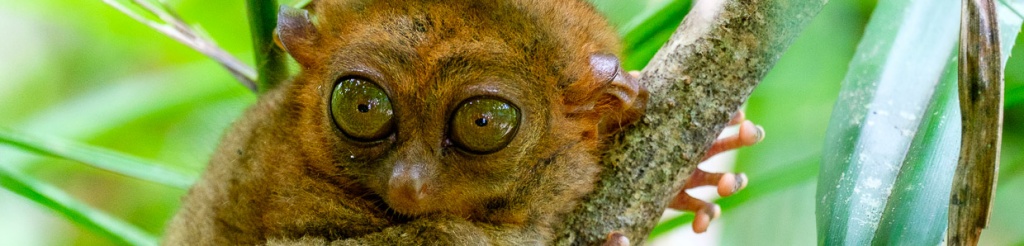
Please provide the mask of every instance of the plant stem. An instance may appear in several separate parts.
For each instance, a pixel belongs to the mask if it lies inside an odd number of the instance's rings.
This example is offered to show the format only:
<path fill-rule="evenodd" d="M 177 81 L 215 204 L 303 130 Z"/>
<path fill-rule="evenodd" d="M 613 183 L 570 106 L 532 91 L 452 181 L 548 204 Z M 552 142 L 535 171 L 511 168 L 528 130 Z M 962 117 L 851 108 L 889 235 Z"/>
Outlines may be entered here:
<path fill-rule="evenodd" d="M 274 43 L 274 32 L 277 21 L 278 4 L 277 0 L 246 0 L 247 7 L 254 49 L 256 66 L 258 75 L 257 83 L 259 92 L 264 92 L 269 90 L 275 86 L 281 81 L 287 77 L 288 73 L 285 61 L 284 52 Z"/>

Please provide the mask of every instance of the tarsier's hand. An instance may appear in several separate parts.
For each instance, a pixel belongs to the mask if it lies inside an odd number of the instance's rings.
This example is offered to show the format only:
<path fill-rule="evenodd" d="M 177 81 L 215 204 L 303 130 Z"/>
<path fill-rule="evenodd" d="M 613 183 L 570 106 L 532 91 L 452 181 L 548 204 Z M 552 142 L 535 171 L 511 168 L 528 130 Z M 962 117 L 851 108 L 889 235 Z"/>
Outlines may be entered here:
<path fill-rule="evenodd" d="M 746 187 L 747 179 L 744 173 L 717 173 L 705 172 L 698 167 L 691 173 L 684 186 L 669 204 L 670 208 L 686 211 L 694 212 L 693 231 L 699 233 L 706 231 L 711 221 L 719 216 L 721 212 L 719 205 L 692 197 L 685 191 L 692 188 L 704 186 L 717 186 L 717 191 L 720 196 L 725 197 L 730 196 Z M 702 162 L 720 153 L 746 146 L 750 146 L 764 140 L 764 129 L 745 119 L 743 112 L 737 112 L 728 125 L 739 125 L 739 130 L 737 134 L 716 140 L 703 159 Z"/>
<path fill-rule="evenodd" d="M 693 224 L 693 231 L 699 233 L 706 231 L 711 221 L 719 216 L 721 212 L 719 205 L 692 197 L 685 191 L 692 188 L 704 186 L 717 186 L 718 194 L 723 197 L 732 195 L 746 187 L 747 179 L 744 173 L 714 173 L 706 172 L 696 168 L 687 180 L 682 190 L 674 197 L 669 206 L 671 208 L 695 213 Z M 765 137 L 763 128 L 754 124 L 750 121 L 746 120 L 743 112 L 737 112 L 728 125 L 733 126 L 739 125 L 739 133 L 716 140 L 701 162 L 723 152 L 758 143 Z M 604 246 L 630 246 L 630 240 L 621 233 L 617 232 L 608 233 Z"/>
<path fill-rule="evenodd" d="M 711 221 L 719 216 L 721 212 L 720 207 L 716 204 L 698 199 L 689 195 L 686 190 L 697 187 L 706 186 L 717 186 L 718 194 L 723 197 L 732 195 L 746 187 L 747 179 L 743 173 L 710 173 L 697 168 L 690 175 L 683 188 L 673 199 L 668 206 L 673 209 L 694 212 L 693 231 L 699 233 L 706 231 Z M 739 133 L 716 140 L 704 157 L 702 162 L 720 153 L 746 146 L 750 146 L 760 142 L 765 138 L 765 130 L 746 119 L 742 111 L 735 114 L 729 125 L 739 127 Z M 633 71 L 629 73 L 635 77 L 639 77 L 639 72 Z"/>

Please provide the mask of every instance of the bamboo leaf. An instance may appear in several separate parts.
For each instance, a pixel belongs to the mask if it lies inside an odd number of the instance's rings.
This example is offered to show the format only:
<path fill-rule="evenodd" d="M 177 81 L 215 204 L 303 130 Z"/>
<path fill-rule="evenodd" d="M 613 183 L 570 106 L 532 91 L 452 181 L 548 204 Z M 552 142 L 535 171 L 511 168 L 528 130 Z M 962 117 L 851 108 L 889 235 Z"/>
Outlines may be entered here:
<path fill-rule="evenodd" d="M 218 82 L 227 77 L 208 75 L 217 69 L 208 65 L 208 61 L 183 66 L 172 67 L 151 72 L 127 77 L 114 82 L 112 86 L 105 86 L 76 97 L 67 98 L 64 102 L 36 113 L 25 121 L 10 127 L 26 133 L 44 133 L 72 138 L 89 138 L 121 128 L 136 120 L 166 113 L 194 110 L 197 105 L 203 105 L 226 100 L 251 100 L 252 95 L 231 84 Z M 0 148 L 0 156 L 3 156 L 3 164 L 14 170 L 20 170 L 39 160 L 35 157 L 5 148 Z"/>
<path fill-rule="evenodd" d="M 955 87 L 956 83 L 955 47 L 958 27 L 954 16 L 958 16 L 959 0 L 934 2 L 906 1 L 885 1 L 879 3 L 857 51 L 858 56 L 852 61 L 830 123 L 817 192 L 817 215 L 819 244 L 863 245 L 868 244 L 934 245 L 939 243 L 945 230 L 946 215 L 952 176 L 959 150 L 959 113 Z"/>
<path fill-rule="evenodd" d="M 649 0 L 629 2 L 606 0 L 590 0 L 593 4 L 607 16 L 612 25 L 616 27 L 619 35 L 622 40 L 624 61 L 623 66 L 628 70 L 638 70 L 643 68 L 654 55 L 661 46 L 665 44 L 673 32 L 688 12 L 692 4 L 692 0 Z"/>
<path fill-rule="evenodd" d="M 60 190 L 33 179 L 25 175 L 0 166 L 0 185 L 6 189 L 46 207 L 64 216 L 69 220 L 115 241 L 127 245 L 157 245 L 157 238 L 127 223 L 88 206 L 76 200 Z"/>
<path fill-rule="evenodd" d="M 77 143 L 15 133 L 6 129 L 0 128 L 0 144 L 8 144 L 23 150 L 77 161 L 98 168 L 138 179 L 165 185 L 181 189 L 188 189 L 196 178 L 164 167 L 158 164 L 105 149 Z"/>
<path fill-rule="evenodd" d="M 957 35 L 956 17 L 959 0 L 928 1 L 885 1 L 878 4 L 857 50 L 857 57 L 852 61 L 830 121 L 818 185 L 817 202 L 818 242 L 824 244 L 864 245 L 872 242 L 902 168 L 905 164 L 914 139 L 921 132 L 922 120 L 927 114 L 937 85 L 952 57 Z M 955 163 L 955 159 L 936 160 L 940 163 Z M 955 145 L 959 141 L 943 143 Z M 927 245 L 922 241 L 914 245 Z"/>
<path fill-rule="evenodd" d="M 935 97 L 928 109 L 912 142 L 910 148 L 893 186 L 873 240 L 874 244 L 903 245 L 937 245 L 941 241 L 947 220 L 947 205 L 949 188 L 938 184 L 947 184 L 951 182 L 959 148 L 960 135 L 959 130 L 961 126 L 958 115 L 959 109 L 956 98 L 956 60 L 950 60 L 946 67 L 945 72 L 936 90 Z"/>
<path fill-rule="evenodd" d="M 627 47 L 624 52 L 626 59 L 623 63 L 626 69 L 631 70 L 642 69 L 654 55 L 662 45 L 664 45 L 689 11 L 692 3 L 690 0 L 672 0 L 666 1 L 654 2 L 655 6 L 647 9 L 628 22 L 623 24 L 619 29 L 619 33 L 623 40 L 624 47 Z"/>
<path fill-rule="evenodd" d="M 253 94 L 232 83 L 222 83 L 231 80 L 207 59 L 187 64 L 166 67 L 131 75 L 109 82 L 104 86 L 65 97 L 64 101 L 35 112 L 11 126 L 20 132 L 80 139 L 92 139 L 117 138 L 135 129 L 146 129 L 151 126 L 140 126 L 140 122 L 156 119 L 160 121 L 172 119 L 177 115 L 203 108 L 210 105 L 224 104 L 228 102 L 238 105 L 251 104 L 254 98 Z M 55 238 L 58 242 L 80 233 L 69 231 L 69 228 L 47 228 L 53 220 L 38 220 L 40 215 L 19 210 L 25 202 L 13 197 L 23 192 L 8 193 L 0 191 L 0 216 L 7 224 L 6 228 L 20 227 L 15 230 L 0 234 L 0 244 L 34 242 L 31 238 Z M 14 173 L 22 173 L 28 169 L 56 170 L 46 164 L 40 156 L 0 143 L 0 167 Z M 153 198 L 161 198 L 167 201 L 176 201 L 180 192 L 148 194 L 113 194 L 108 191 L 98 190 L 86 196 L 98 194 L 109 199 L 115 199 L 119 209 L 142 206 L 156 202 Z M 132 222 L 143 228 L 160 228 L 177 203 L 168 203 L 154 207 L 148 207 L 145 211 L 129 212 Z M 226 125 L 236 115 L 230 112 L 242 110 L 240 106 L 215 118 L 203 118 L 204 122 L 221 122 L 215 125 Z M 153 191 L 153 186 L 118 188 L 128 193 Z M 160 142 L 144 144 L 143 148 L 168 147 Z M 196 129 L 219 135 L 220 127 Z M 202 163 L 181 162 L 175 164 L 201 167 Z M 209 147 L 214 145 L 205 143 L 191 143 Z M 76 240 L 93 237 L 80 235 Z M 0 186 L 4 190 L 12 189 L 7 186 Z M 195 156 L 195 152 L 182 155 Z M 97 232 L 101 239 L 105 234 Z M 141 243 L 120 243 L 128 245 Z M 190 162 L 194 158 L 184 158 Z M 104 229 L 117 231 L 117 228 Z M 84 223 L 79 220 L 72 223 Z M 155 138 L 164 137 L 159 134 Z M 24 97 L 30 99 L 36 96 Z"/>
<path fill-rule="evenodd" d="M 1024 104 L 1024 87 L 1018 87 L 1020 88 L 1011 89 L 1006 92 L 1005 108 L 1012 108 Z"/>

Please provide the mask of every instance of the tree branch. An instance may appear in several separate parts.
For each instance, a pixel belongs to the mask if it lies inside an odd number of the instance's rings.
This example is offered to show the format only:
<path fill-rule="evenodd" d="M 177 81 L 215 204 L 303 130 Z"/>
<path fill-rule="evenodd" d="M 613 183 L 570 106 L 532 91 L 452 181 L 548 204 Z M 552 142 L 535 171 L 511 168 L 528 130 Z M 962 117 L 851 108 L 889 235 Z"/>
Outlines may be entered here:
<path fill-rule="evenodd" d="M 643 72 L 640 80 L 650 91 L 647 113 L 641 121 L 618 137 L 604 158 L 606 168 L 595 191 L 567 217 L 562 227 L 557 229 L 558 245 L 581 244 L 592 245 L 601 243 L 609 232 L 621 231 L 635 243 L 643 242 L 667 206 L 668 201 L 677 193 L 720 131 L 801 30 L 821 9 L 828 0 L 704 0 L 697 3 L 666 45 L 662 48 Z"/>

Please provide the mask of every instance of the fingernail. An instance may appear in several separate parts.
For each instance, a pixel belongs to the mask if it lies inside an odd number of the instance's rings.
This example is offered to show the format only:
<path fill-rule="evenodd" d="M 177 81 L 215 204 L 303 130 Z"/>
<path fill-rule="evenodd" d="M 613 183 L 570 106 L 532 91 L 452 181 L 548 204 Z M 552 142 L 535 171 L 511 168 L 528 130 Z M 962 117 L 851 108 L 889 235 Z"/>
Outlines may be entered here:
<path fill-rule="evenodd" d="M 755 126 L 757 130 L 756 129 L 757 142 L 759 143 L 764 140 L 765 136 L 765 131 L 763 127 L 759 125 L 757 125 Z"/>
<path fill-rule="evenodd" d="M 748 181 L 747 176 L 744 174 L 746 173 L 740 173 L 736 175 L 736 183 L 738 186 L 739 187 L 735 190 L 738 191 L 744 189 L 747 185 Z"/>

